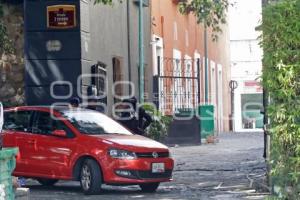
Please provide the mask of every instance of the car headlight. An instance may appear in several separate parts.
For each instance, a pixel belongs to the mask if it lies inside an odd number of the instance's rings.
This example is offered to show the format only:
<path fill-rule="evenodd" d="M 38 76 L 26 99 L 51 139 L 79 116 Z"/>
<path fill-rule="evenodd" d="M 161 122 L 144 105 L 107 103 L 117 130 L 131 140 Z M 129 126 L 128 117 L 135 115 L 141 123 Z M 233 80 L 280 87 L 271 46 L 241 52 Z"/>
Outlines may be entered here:
<path fill-rule="evenodd" d="M 111 149 L 108 151 L 109 155 L 113 158 L 122 159 L 132 160 L 137 158 L 136 154 L 133 152 L 128 151 L 124 150 L 115 149 Z"/>

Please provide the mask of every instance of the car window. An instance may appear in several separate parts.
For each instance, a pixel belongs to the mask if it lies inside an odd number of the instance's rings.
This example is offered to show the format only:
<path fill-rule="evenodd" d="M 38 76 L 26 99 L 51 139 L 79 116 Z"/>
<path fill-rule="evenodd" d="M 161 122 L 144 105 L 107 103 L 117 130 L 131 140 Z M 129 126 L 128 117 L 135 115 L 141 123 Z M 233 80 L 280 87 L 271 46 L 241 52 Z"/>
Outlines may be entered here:
<path fill-rule="evenodd" d="M 69 111 L 64 111 L 62 112 L 63 116 L 73 124 L 81 133 L 86 134 L 94 135 L 109 134 L 117 134 L 128 135 L 132 135 L 132 133 L 115 121 L 108 117 L 98 112 L 93 111 L 89 110 L 84 111 L 82 110 L 67 110 Z"/>
<path fill-rule="evenodd" d="M 55 124 L 56 130 L 62 130 L 66 131 L 68 139 L 69 138 L 74 138 L 75 136 L 71 130 L 61 121 L 59 120 L 55 120 Z"/>
<path fill-rule="evenodd" d="M 37 134 L 50 135 L 52 135 L 52 132 L 55 130 L 65 130 L 68 138 L 73 138 L 74 136 L 74 134 L 72 132 L 62 121 L 52 118 L 51 114 L 47 112 L 37 112 L 37 114 L 33 130 L 34 130 L 33 132 Z"/>
<path fill-rule="evenodd" d="M 14 111 L 10 112 L 5 112 L 4 115 L 4 124 L 3 129 L 6 130 L 12 130 L 16 131 L 29 132 L 31 131 L 30 126 L 31 111 Z"/>

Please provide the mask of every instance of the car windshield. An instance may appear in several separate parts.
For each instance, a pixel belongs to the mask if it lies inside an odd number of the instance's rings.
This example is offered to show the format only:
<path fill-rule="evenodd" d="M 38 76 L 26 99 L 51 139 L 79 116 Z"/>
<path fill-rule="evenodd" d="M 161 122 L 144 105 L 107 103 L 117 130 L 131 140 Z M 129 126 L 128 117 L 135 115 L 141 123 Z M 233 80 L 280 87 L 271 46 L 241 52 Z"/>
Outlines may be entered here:
<path fill-rule="evenodd" d="M 62 112 L 63 116 L 67 118 L 81 133 L 91 135 L 116 134 L 129 135 L 132 135 L 132 133 L 115 121 L 101 113 L 93 111 L 83 110 L 67 110 L 69 111 L 64 111 Z"/>

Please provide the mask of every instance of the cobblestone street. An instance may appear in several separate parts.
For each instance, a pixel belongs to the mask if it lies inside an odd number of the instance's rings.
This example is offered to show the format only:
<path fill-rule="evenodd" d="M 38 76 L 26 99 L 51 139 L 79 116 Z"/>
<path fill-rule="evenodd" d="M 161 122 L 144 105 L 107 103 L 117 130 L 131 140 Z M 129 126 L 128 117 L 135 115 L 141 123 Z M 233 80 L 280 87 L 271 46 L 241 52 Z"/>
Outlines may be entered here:
<path fill-rule="evenodd" d="M 30 199 L 42 200 L 46 199 L 57 200 L 77 199 L 86 200 L 100 199 L 104 200 L 112 199 L 116 200 L 120 199 L 158 199 L 162 200 L 189 199 L 218 199 L 222 200 L 249 199 L 264 199 L 266 194 L 260 192 L 255 189 L 263 180 L 266 168 L 262 157 L 263 151 L 263 133 L 236 133 L 232 134 L 222 134 L 219 138 L 219 143 L 197 146 L 175 147 L 171 147 L 172 155 L 177 163 L 173 175 L 174 181 L 169 183 L 162 183 L 156 194 L 142 194 L 137 186 L 123 187 L 118 187 L 104 186 L 104 193 L 100 195 L 90 196 L 83 195 L 78 182 L 60 182 L 54 187 L 43 187 L 32 181 L 28 181 L 28 186 L 30 189 Z"/>

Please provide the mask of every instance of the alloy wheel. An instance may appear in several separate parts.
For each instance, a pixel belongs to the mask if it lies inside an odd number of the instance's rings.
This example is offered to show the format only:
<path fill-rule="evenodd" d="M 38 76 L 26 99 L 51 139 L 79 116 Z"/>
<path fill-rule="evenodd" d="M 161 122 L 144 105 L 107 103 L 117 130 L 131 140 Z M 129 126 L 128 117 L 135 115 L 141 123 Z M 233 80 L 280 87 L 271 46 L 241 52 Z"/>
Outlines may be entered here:
<path fill-rule="evenodd" d="M 88 166 L 86 165 L 85 164 L 82 168 L 81 180 L 82 186 L 84 190 L 89 190 L 91 185 L 91 178 L 92 180 L 91 172 Z"/>

